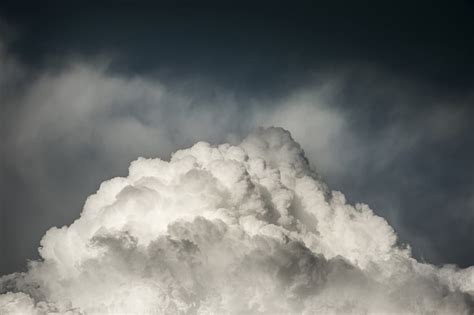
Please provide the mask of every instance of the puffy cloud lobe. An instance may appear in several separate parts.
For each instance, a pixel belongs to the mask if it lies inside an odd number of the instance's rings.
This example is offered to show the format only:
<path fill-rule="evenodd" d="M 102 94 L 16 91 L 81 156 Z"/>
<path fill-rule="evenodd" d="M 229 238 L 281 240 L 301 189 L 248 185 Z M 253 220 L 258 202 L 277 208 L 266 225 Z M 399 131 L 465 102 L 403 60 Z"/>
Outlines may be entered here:
<path fill-rule="evenodd" d="M 7 314 L 20 313 L 43 314 L 51 311 L 71 314 L 118 313 L 196 313 L 200 314 L 283 313 L 354 313 L 361 314 L 386 312 L 471 314 L 474 310 L 474 267 L 462 270 L 452 266 L 436 267 L 412 259 L 409 248 L 398 246 L 395 232 L 382 217 L 378 217 L 366 204 L 348 205 L 342 193 L 330 191 L 308 164 L 303 151 L 287 131 L 279 128 L 258 129 L 237 146 L 226 144 L 215 146 L 201 142 L 188 149 L 177 151 L 168 162 L 157 159 L 140 158 L 132 163 L 127 177 L 112 179 L 103 183 L 97 193 L 88 198 L 80 218 L 67 227 L 49 229 L 41 242 L 40 253 L 44 260 L 31 262 L 28 272 L 4 276 L 1 280 L 0 311 Z"/>

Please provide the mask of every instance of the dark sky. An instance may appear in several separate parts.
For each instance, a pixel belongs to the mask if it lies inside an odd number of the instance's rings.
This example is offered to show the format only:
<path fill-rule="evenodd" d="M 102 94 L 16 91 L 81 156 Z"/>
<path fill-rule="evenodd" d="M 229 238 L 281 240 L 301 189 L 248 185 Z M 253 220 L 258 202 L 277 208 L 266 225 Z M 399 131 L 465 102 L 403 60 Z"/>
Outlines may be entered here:
<path fill-rule="evenodd" d="M 27 259 L 34 259 L 42 235 L 51 226 L 68 224 L 78 217 L 85 198 L 96 190 L 103 180 L 126 173 L 128 163 L 139 155 L 167 157 L 170 153 L 200 138 L 214 142 L 225 140 L 224 132 L 242 137 L 252 126 L 255 115 L 290 107 L 280 104 L 296 91 L 320 91 L 329 81 L 338 83 L 324 100 L 345 126 L 327 138 L 312 133 L 320 119 L 288 118 L 288 124 L 300 128 L 292 131 L 331 188 L 343 191 L 351 202 L 366 202 L 393 225 L 401 240 L 412 245 L 415 256 L 435 264 L 454 263 L 463 266 L 474 265 L 473 237 L 474 225 L 474 135 L 471 125 L 474 97 L 474 5 L 468 1 L 419 1 L 295 2 L 193 2 L 95 1 L 85 4 L 81 1 L 38 1 L 30 4 L 20 1 L 3 1 L 0 7 L 1 74 L 0 79 L 2 112 L 1 235 L 1 274 L 24 269 Z M 115 129 L 99 127 L 130 117 L 164 138 L 154 143 L 154 132 L 146 140 L 134 138 L 136 125 Z M 147 82 L 161 82 L 167 89 L 163 110 L 150 99 Z M 84 103 L 80 102 L 94 79 L 101 88 Z M 94 108 L 111 95 L 113 106 L 96 114 Z M 70 64 L 88 65 L 84 71 Z M 80 108 L 91 106 L 86 115 Z M 312 145 L 321 137 L 323 145 Z M 206 115 L 217 119 L 209 124 Z M 329 120 L 326 131 L 335 125 Z M 181 107 L 183 97 L 188 105 Z"/>
<path fill-rule="evenodd" d="M 10 48 L 26 62 L 42 66 L 65 54 L 82 54 L 113 53 L 122 58 L 117 66 L 120 70 L 141 72 L 159 69 L 172 75 L 196 74 L 207 75 L 223 80 L 234 88 L 251 89 L 270 89 L 284 82 L 292 82 L 306 70 L 349 63 L 374 63 L 396 73 L 413 77 L 451 88 L 469 88 L 472 82 L 473 28 L 473 5 L 466 1 L 439 4 L 431 1 L 402 2 L 396 1 L 387 3 L 359 1 L 355 3 L 334 0 L 330 4 L 311 1 L 294 3 L 273 1 L 250 4 L 243 2 L 222 3 L 183 1 L 150 2 L 114 1 L 97 1 L 88 5 L 81 2 L 47 2 L 27 5 L 14 1 L 15 5 L 6 6 L 2 11 L 5 20 L 15 28 L 17 33 Z"/>

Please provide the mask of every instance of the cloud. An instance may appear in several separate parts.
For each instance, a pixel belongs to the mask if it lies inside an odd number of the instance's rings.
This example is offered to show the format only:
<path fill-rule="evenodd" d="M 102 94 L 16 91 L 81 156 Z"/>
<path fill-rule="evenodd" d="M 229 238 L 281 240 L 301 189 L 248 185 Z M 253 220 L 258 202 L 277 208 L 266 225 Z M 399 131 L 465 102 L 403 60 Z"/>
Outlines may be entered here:
<path fill-rule="evenodd" d="M 452 266 L 437 267 L 414 260 L 408 248 L 398 246 L 396 234 L 386 221 L 364 204 L 349 205 L 342 193 L 329 190 L 310 166 L 301 148 L 283 128 L 257 129 L 238 145 L 223 144 L 216 146 L 201 142 L 173 154 L 170 161 L 140 158 L 130 165 L 128 176 L 114 178 L 102 183 L 98 192 L 88 198 L 80 217 L 69 226 L 50 229 L 42 239 L 40 250 L 42 260 L 31 262 L 27 272 L 4 276 L 1 281 L 4 294 L 0 296 L 0 308 L 4 313 L 27 312 L 40 314 L 47 311 L 78 313 L 113 313 L 120 312 L 143 313 L 316 313 L 445 313 L 468 314 L 474 310 L 474 267 L 460 270 Z"/>
<path fill-rule="evenodd" d="M 432 263 L 454 262 L 466 266 L 472 264 L 473 257 L 469 250 L 473 225 L 471 193 L 474 184 L 465 173 L 472 160 L 472 152 L 468 147 L 472 140 L 467 129 L 470 111 L 464 106 L 453 106 L 463 101 L 442 97 L 408 78 L 398 78 L 381 70 L 364 66 L 314 74 L 314 81 L 291 84 L 291 88 L 255 93 L 252 86 L 239 91 L 205 77 L 178 76 L 175 80 L 168 80 L 160 75 L 114 71 L 116 64 L 108 58 L 86 59 L 66 57 L 55 65 L 47 64 L 34 69 L 15 59 L 5 43 L 0 57 L 3 71 L 0 75 L 2 87 L 2 124 L 2 172 L 1 183 L 3 203 L 2 225 L 3 273 L 21 269 L 27 259 L 36 257 L 36 248 L 41 236 L 51 226 L 69 224 L 79 215 L 84 199 L 96 190 L 99 183 L 112 176 L 125 174 L 128 164 L 138 156 L 167 158 L 177 149 L 187 147 L 200 140 L 216 143 L 238 144 L 243 137 L 259 126 L 281 126 L 291 131 L 293 136 L 304 148 L 310 162 L 329 186 L 344 192 L 350 202 L 366 201 L 398 231 L 401 243 L 412 243 L 415 257 L 424 257 Z"/>

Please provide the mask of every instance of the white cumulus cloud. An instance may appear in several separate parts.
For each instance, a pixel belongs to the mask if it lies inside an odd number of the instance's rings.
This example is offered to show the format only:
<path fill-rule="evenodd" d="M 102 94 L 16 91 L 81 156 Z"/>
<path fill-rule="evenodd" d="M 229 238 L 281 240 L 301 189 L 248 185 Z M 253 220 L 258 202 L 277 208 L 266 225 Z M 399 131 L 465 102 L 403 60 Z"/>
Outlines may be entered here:
<path fill-rule="evenodd" d="M 40 250 L 42 260 L 31 262 L 27 272 L 0 277 L 0 314 L 45 314 L 49 312 L 80 314 L 134 313 L 139 314 L 198 314 L 355 313 L 471 314 L 474 310 L 474 267 L 461 270 L 453 266 L 438 267 L 416 261 L 411 255 L 410 248 L 398 245 L 396 234 L 386 221 L 364 204 L 349 205 L 342 193 L 329 190 L 308 163 L 302 149 L 283 128 L 257 129 L 238 145 L 223 144 L 216 146 L 200 141 L 190 148 L 175 152 L 170 161 L 140 158 L 130 165 L 128 176 L 115 178 L 103 183 L 97 193 L 88 198 L 80 217 L 69 226 L 50 229 L 42 239 Z"/>

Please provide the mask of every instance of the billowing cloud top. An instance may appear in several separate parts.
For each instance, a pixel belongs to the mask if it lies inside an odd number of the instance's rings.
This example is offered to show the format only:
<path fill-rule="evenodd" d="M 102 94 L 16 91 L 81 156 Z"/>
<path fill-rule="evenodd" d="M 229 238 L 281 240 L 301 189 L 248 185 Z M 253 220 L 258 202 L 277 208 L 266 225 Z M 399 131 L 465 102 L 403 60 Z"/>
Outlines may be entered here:
<path fill-rule="evenodd" d="M 50 229 L 41 242 L 40 253 L 43 259 L 30 263 L 28 272 L 1 277 L 0 314 L 24 313 L 39 314 L 54 312 L 73 314 L 134 313 L 176 314 L 183 313 L 212 314 L 285 313 L 357 313 L 471 314 L 474 310 L 474 267 L 462 270 L 452 266 L 437 267 L 417 261 L 411 257 L 410 249 L 399 245 L 395 233 L 385 220 L 377 215 L 365 204 L 348 205 L 342 193 L 330 191 L 308 164 L 303 151 L 287 131 L 279 128 L 259 129 L 237 146 L 226 144 L 215 146 L 200 141 L 190 148 L 174 153 L 170 161 L 140 158 L 131 164 L 128 177 L 112 179 L 103 183 L 97 193 L 88 198 L 80 218 L 68 227 Z"/>

